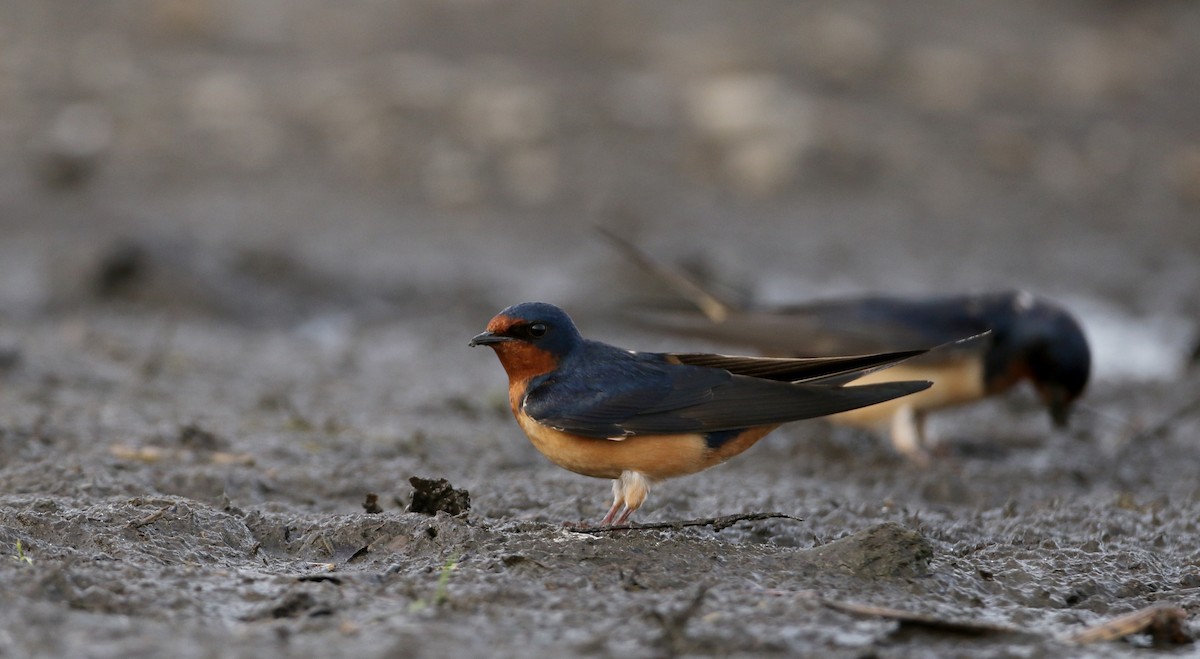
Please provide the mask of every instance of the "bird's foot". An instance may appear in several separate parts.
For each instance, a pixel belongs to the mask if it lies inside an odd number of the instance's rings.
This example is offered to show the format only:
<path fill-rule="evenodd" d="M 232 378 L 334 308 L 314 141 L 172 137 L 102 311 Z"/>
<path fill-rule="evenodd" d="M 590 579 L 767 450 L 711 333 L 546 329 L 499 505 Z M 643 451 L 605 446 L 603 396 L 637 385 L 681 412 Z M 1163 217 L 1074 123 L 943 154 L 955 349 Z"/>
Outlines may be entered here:
<path fill-rule="evenodd" d="M 607 513 L 598 524 L 601 526 L 608 526 L 612 524 L 624 507 L 622 501 L 615 501 Z M 622 523 L 628 516 L 631 511 L 626 510 L 620 517 L 620 521 L 616 521 L 615 523 Z"/>

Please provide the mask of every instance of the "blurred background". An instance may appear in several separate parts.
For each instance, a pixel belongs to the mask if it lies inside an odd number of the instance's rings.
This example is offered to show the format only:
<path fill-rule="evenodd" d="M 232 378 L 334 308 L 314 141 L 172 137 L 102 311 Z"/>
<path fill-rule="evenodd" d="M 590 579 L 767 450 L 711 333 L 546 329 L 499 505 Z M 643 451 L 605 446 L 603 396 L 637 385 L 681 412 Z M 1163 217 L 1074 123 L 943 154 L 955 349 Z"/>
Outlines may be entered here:
<path fill-rule="evenodd" d="M 595 236 L 592 224 L 606 224 L 668 262 L 682 262 L 761 301 L 787 301 L 858 291 L 921 293 L 1023 287 L 1061 299 L 1084 316 L 1100 351 L 1100 374 L 1173 374 L 1181 367 L 1200 307 L 1200 9 L 1183 2 L 737 2 L 488 1 L 128 0 L 99 3 L 13 1 L 0 3 L 0 310 L 17 317 L 109 293 L 258 319 L 304 320 L 312 302 L 363 310 L 349 295 L 388 299 L 384 314 L 458 314 L 453 336 L 469 336 L 494 310 L 518 301 L 543 298 L 601 319 L 642 285 L 623 260 Z M 145 263 L 156 263 L 155 286 L 144 285 Z"/>

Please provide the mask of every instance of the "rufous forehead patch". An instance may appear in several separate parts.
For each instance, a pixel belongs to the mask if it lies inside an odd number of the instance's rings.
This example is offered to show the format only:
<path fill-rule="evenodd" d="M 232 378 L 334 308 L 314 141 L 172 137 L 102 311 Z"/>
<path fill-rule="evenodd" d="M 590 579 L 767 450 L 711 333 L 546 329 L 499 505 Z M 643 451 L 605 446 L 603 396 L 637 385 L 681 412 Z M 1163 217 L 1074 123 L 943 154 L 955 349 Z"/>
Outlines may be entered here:
<path fill-rule="evenodd" d="M 503 314 L 499 314 L 492 318 L 487 325 L 486 330 L 495 334 L 503 334 L 521 321 Z"/>

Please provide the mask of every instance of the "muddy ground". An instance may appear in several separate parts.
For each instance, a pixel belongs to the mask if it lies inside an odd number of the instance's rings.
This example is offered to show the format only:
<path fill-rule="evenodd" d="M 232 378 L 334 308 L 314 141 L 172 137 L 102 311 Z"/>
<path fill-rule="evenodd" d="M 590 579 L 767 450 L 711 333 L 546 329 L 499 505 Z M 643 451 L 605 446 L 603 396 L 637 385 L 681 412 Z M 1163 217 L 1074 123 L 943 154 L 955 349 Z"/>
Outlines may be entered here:
<path fill-rule="evenodd" d="M 1192 654 L 1193 645 L 1152 648 L 1149 636 L 1083 647 L 1061 640 L 1091 624 L 1156 603 L 1200 611 L 1200 378 L 1188 365 L 1200 304 L 1200 9 L 1191 3 L 781 2 L 395 2 L 152 0 L 108 3 L 0 2 L 0 657 L 539 656 L 803 655 L 856 657 Z M 611 225 L 668 261 L 684 263 L 746 295 L 773 302 L 860 291 L 913 293 L 1024 287 L 1060 299 L 1082 315 L 1096 353 L 1096 377 L 1070 432 L 1055 433 L 1027 390 L 934 419 L 938 458 L 926 469 L 908 464 L 876 437 L 811 421 L 783 428 L 731 464 L 657 488 L 639 518 L 644 523 L 767 511 L 793 516 L 730 525 L 585 534 L 561 525 L 602 516 L 609 485 L 555 469 L 526 442 L 506 409 L 504 376 L 491 352 L 465 345 L 499 307 L 538 298 L 565 306 L 589 336 L 641 349 L 725 349 L 643 331 L 617 314 L 623 303 L 665 296 L 595 236 L 595 222 Z M 1017 630 L 966 636 L 833 609 L 826 600 L 881 606 Z M 410 477 L 443 478 L 470 492 L 470 512 L 460 516 L 409 513 Z"/>

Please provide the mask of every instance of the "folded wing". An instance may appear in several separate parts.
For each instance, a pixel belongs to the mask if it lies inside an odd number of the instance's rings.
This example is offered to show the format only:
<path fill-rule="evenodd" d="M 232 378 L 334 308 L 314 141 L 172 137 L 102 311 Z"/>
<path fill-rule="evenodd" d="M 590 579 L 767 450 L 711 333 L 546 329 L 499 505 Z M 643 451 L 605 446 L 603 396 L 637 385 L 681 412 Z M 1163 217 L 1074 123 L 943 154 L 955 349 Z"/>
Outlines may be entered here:
<path fill-rule="evenodd" d="M 908 381 L 845 387 L 838 385 L 921 352 L 917 351 L 827 359 L 765 359 L 693 354 L 633 354 L 619 351 L 589 361 L 586 371 L 566 382 L 552 377 L 531 383 L 523 403 L 524 412 L 540 423 L 581 436 L 615 439 L 637 434 L 663 434 L 731 430 L 812 418 L 856 409 L 920 391 L 931 385 L 924 381 Z"/>
<path fill-rule="evenodd" d="M 766 309 L 731 310 L 724 320 L 716 323 L 697 311 L 640 310 L 634 316 L 642 323 L 675 333 L 751 347 L 770 355 L 818 357 L 837 355 L 881 353 L 942 346 L 919 358 L 926 363 L 956 358 L 967 352 L 984 352 L 990 343 L 989 324 L 973 313 L 968 299 L 959 297 L 924 300 L 910 300 L 881 297 L 867 297 Z"/>

